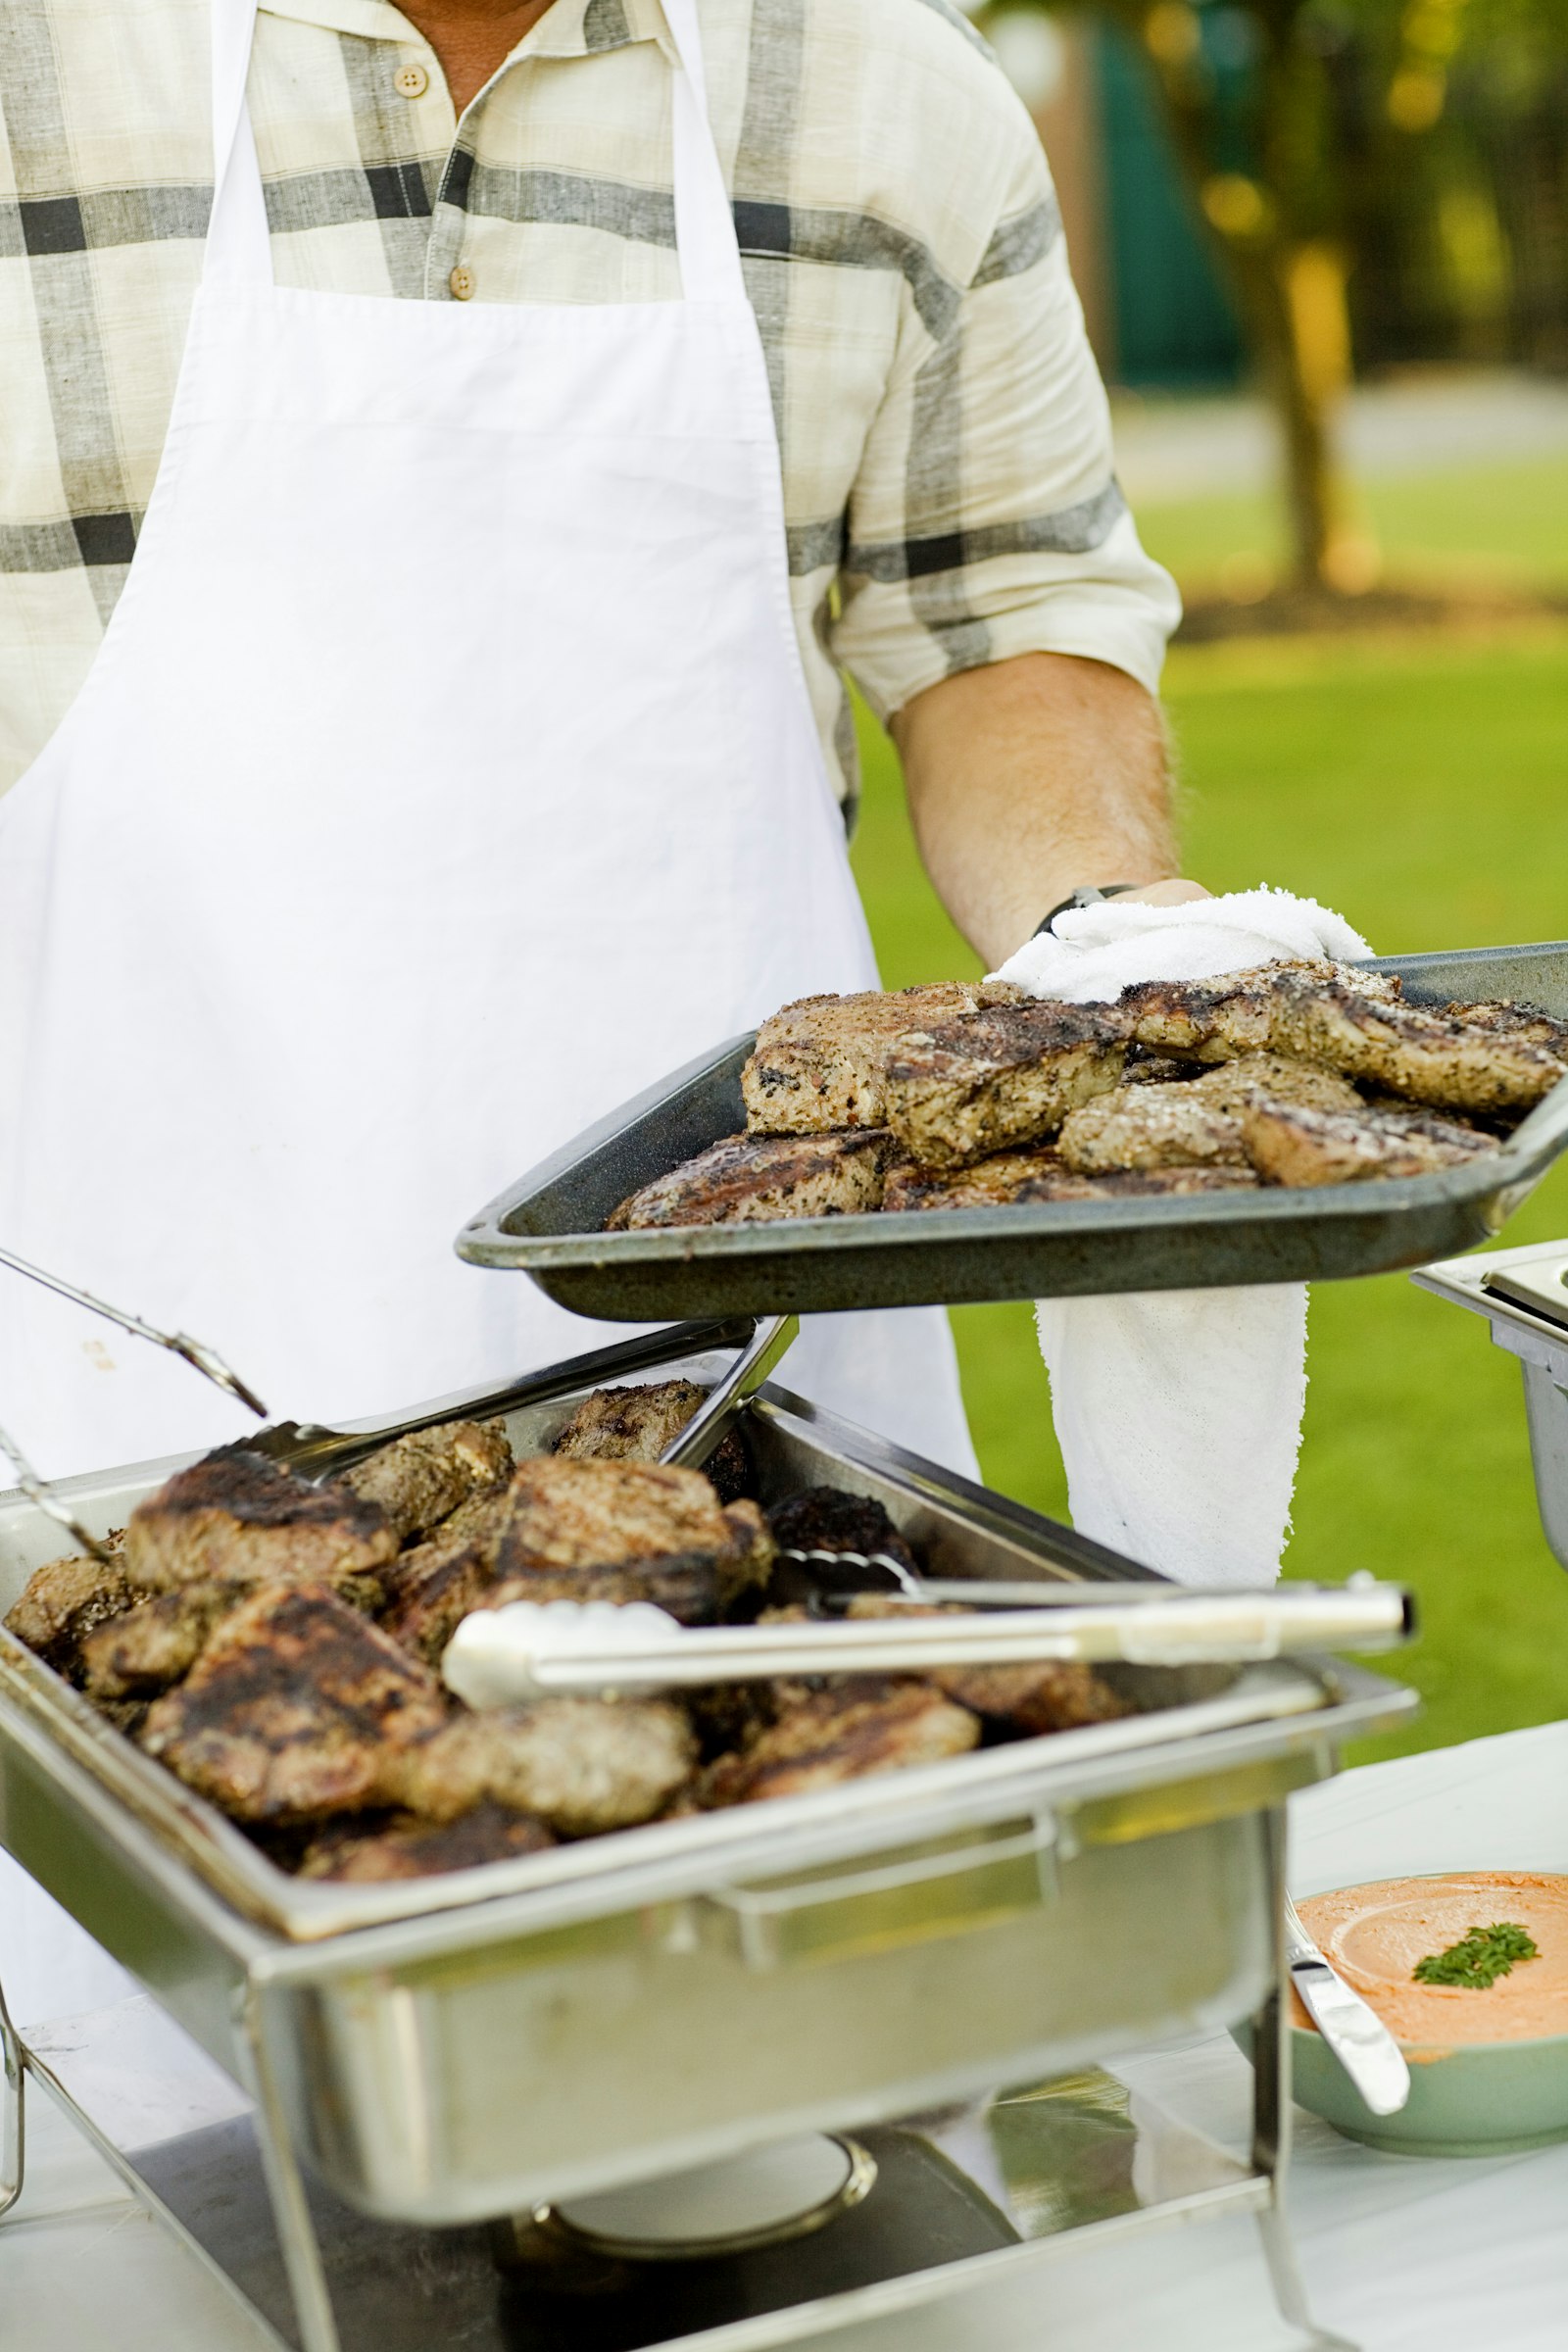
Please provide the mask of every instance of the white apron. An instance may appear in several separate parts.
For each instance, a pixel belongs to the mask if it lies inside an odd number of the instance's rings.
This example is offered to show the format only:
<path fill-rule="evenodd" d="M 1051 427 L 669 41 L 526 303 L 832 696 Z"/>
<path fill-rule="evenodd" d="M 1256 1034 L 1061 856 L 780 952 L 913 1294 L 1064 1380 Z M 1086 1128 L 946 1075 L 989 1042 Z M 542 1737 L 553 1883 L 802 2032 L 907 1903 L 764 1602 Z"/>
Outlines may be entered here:
<path fill-rule="evenodd" d="M 59 732 L 0 807 L 0 1235 L 11 1248 L 161 1324 L 209 1338 L 279 1414 L 350 1419 L 511 1373 L 615 1336 L 556 1309 L 526 1280 L 464 1267 L 451 1240 L 478 1204 L 618 1101 L 796 995 L 877 984 L 808 702 L 789 606 L 779 456 L 763 358 L 706 110 L 695 0 L 664 0 L 676 50 L 673 190 L 683 299 L 655 305 L 545 306 L 371 299 L 276 286 L 244 91 L 257 0 L 213 0 L 215 207 L 165 451 L 134 562 L 93 669 Z M 11 1276 L 0 1279 L 0 1416 L 51 1475 L 233 1439 L 255 1424 L 182 1366 Z M 837 1409 L 973 1474 L 946 1319 L 927 1313 L 825 1318 L 802 1338 L 785 1377 Z"/>

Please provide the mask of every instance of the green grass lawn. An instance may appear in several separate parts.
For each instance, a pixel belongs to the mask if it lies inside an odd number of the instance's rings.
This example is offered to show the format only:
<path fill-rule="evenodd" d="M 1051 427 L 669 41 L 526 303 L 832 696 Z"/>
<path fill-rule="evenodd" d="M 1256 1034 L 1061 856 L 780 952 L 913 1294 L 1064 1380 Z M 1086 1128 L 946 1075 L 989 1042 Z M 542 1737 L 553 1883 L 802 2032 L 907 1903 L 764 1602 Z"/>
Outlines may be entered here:
<path fill-rule="evenodd" d="M 1385 953 L 1568 937 L 1568 630 L 1514 641 L 1404 640 L 1223 645 L 1176 652 L 1166 675 L 1184 780 L 1187 868 L 1217 891 L 1270 880 L 1335 905 Z M 1517 1363 L 1490 1346 L 1486 1325 L 1395 1277 L 1318 1287 L 1312 1300 L 1309 1397 L 1288 1574 L 1336 1580 L 1360 1567 L 1409 1583 L 1421 1595 L 1425 1636 L 1396 1665 L 1426 1701 L 1416 1725 L 1368 1753 L 1449 1742 L 1568 1713 L 1568 1581 L 1539 1533 Z M 960 1308 L 955 1316 L 971 1417 L 987 1481 L 1042 1509 L 1063 1515 L 1066 1492 L 1028 1305 Z M 855 857 L 888 986 L 977 970 L 925 883 L 906 824 L 896 760 L 869 723 L 863 731 L 866 797 Z M 1502 1239 L 1509 1244 L 1568 1234 L 1568 1165 L 1522 1208 Z M 1396 485 L 1439 556 L 1468 553 L 1454 527 L 1471 513 L 1453 478 L 1421 522 L 1410 484 Z M 1151 545 L 1162 544 L 1157 512 L 1146 526 Z"/>

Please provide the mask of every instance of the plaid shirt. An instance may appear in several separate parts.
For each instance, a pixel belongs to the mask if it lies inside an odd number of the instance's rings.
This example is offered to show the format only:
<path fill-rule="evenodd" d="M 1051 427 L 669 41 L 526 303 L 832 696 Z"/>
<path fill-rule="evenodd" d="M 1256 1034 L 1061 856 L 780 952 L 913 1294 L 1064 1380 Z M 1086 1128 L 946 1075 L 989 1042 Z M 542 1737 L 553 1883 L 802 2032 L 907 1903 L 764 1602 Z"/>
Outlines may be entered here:
<path fill-rule="evenodd" d="M 1113 478 L 1107 412 L 1070 281 L 1055 200 L 1034 129 L 981 42 L 948 0 L 703 0 L 710 105 L 766 356 L 780 435 L 795 622 L 831 774 L 850 798 L 855 759 L 845 669 L 884 715 L 952 672 L 1036 649 L 1095 657 L 1154 685 L 1175 590 L 1142 552 Z M 207 0 L 0 0 L 0 793 L 34 760 L 84 677 L 124 579 L 165 439 L 212 194 Z M 408 299 L 607 303 L 678 297 L 670 172 L 672 50 L 658 0 L 557 0 L 459 122 L 433 51 L 387 0 L 271 0 L 259 20 L 248 86 L 280 283 Z"/>

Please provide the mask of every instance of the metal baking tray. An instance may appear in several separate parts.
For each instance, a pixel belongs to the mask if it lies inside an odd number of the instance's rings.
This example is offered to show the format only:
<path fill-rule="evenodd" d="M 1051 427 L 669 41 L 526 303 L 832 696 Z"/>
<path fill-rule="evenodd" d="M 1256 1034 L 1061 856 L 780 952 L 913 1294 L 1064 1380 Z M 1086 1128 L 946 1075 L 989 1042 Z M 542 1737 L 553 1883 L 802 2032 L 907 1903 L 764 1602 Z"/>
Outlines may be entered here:
<path fill-rule="evenodd" d="M 387 2219 L 455 2224 L 703 2162 L 794 2131 L 870 2122 L 1177 2032 L 1214 2029 L 1257 2009 L 1275 1971 L 1270 1861 L 1286 1792 L 1334 1770 L 1339 1745 L 1407 1712 L 1414 1694 L 1354 1667 L 1294 1661 L 1246 1668 L 1110 1669 L 1144 1711 L 1122 1720 L 798 1797 L 641 1829 L 397 1888 L 306 1886 L 275 1870 L 240 1833 L 103 1724 L 66 1685 L 0 1632 L 0 1840 L 278 2121 L 278 2132 L 344 2199 Z M 822 1481 L 876 1496 L 936 1573 L 1051 1580 L 1147 1574 L 1084 1539 L 768 1388 L 741 1425 L 763 1500 Z M 59 1538 L 24 1497 L 0 1496 L 0 1611 Z M 86 1524 L 102 1533 L 178 1465 L 172 1461 L 62 1483 Z M 572 1407 L 570 1394 L 512 1417 L 514 1445 L 538 1450 Z M 711 1382 L 724 1358 L 676 1358 L 663 1368 Z"/>
<path fill-rule="evenodd" d="M 1558 1086 L 1492 1158 L 1416 1178 L 1325 1188 L 834 1217 L 605 1234 L 603 1222 L 623 1198 L 746 1124 L 739 1076 L 754 1040 L 748 1033 L 677 1072 L 581 1136 L 483 1209 L 457 1238 L 458 1254 L 476 1265 L 523 1270 L 557 1302 L 587 1317 L 644 1321 L 734 1312 L 814 1311 L 1341 1278 L 1383 1272 L 1468 1249 L 1494 1235 L 1568 1144 L 1568 1081 Z M 1375 959 L 1370 968 L 1398 973 L 1412 1003 L 1522 998 L 1568 1018 L 1568 942 Z"/>

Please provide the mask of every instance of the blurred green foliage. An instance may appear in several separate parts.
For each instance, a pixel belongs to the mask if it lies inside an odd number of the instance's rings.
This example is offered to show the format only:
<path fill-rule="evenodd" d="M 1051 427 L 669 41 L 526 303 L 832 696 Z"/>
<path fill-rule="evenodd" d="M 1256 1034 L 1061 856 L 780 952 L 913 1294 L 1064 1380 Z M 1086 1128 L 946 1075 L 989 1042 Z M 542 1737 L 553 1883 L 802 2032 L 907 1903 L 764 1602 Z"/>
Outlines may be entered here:
<path fill-rule="evenodd" d="M 1166 687 L 1185 779 L 1187 867 L 1218 891 L 1269 879 L 1336 905 L 1386 954 L 1568 936 L 1568 795 L 1562 788 L 1568 695 L 1568 628 L 1514 641 L 1448 636 L 1236 643 L 1174 653 Z M 1306 1426 L 1287 1573 L 1334 1580 L 1361 1567 L 1410 1583 L 1421 1596 L 1425 1637 L 1395 1668 L 1423 1691 L 1423 1717 L 1376 1752 L 1448 1742 L 1562 1715 L 1568 1695 L 1568 1578 L 1549 1555 L 1538 1524 L 1518 1369 L 1475 1319 L 1394 1277 L 1318 1287 L 1313 1297 Z M 1028 1304 L 960 1308 L 955 1316 L 971 1417 L 987 1480 L 1041 1509 L 1064 1516 L 1066 1492 Z M 855 855 L 888 986 L 976 972 L 976 961 L 945 918 L 918 864 L 891 748 L 864 722 L 865 808 Z M 1417 484 L 1400 485 L 1409 530 L 1441 557 L 1455 555 L 1444 516 L 1466 517 L 1464 477 L 1452 476 L 1424 504 Z M 1505 1244 L 1568 1234 L 1568 1166 L 1515 1216 Z M 1180 515 L 1152 509 L 1143 518 L 1152 546 L 1181 544 Z"/>

